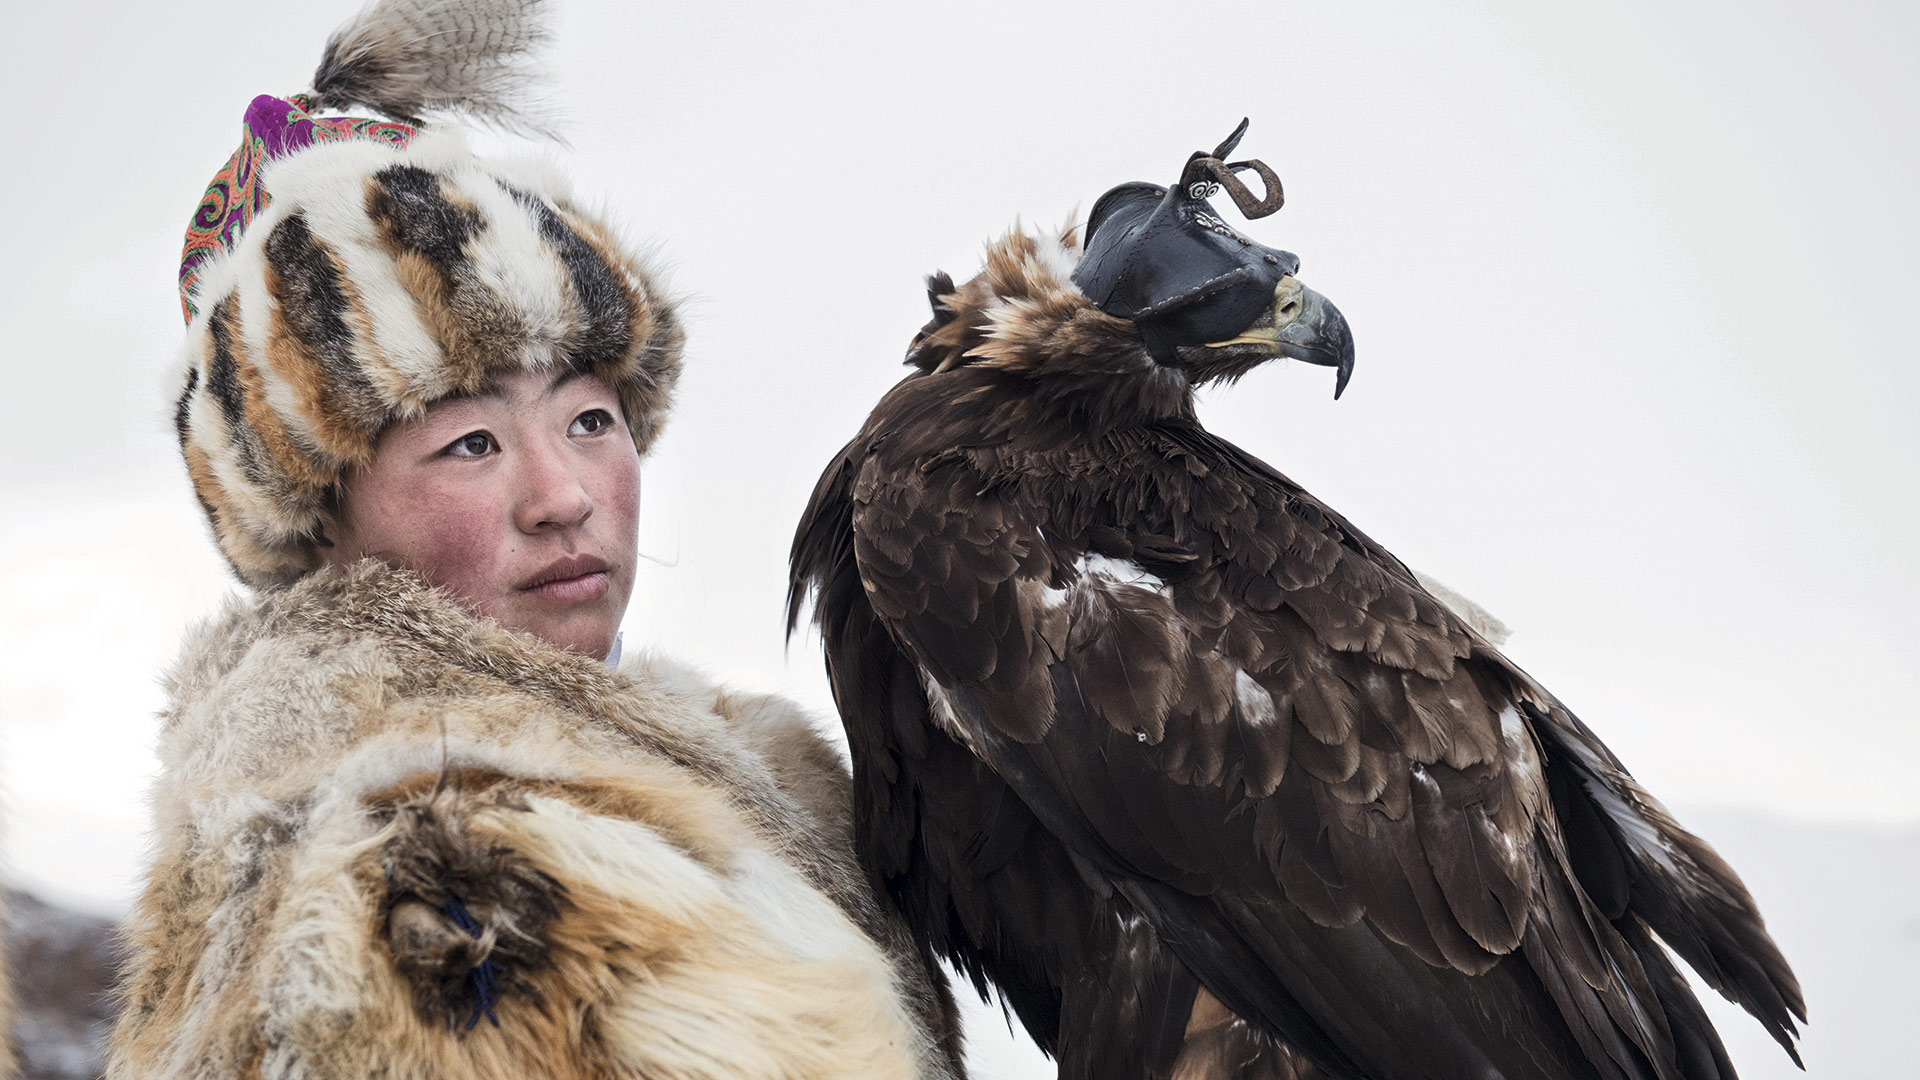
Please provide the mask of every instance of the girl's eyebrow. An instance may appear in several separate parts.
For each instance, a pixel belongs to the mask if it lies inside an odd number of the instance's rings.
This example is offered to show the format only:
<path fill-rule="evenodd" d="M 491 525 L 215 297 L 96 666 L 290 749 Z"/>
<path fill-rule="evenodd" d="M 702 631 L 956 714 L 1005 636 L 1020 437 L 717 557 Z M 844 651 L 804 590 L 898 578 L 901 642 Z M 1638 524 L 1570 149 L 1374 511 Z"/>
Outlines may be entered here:
<path fill-rule="evenodd" d="M 447 394 L 437 400 L 433 404 L 450 403 L 464 403 L 487 399 L 497 399 L 503 396 L 503 390 L 496 381 L 489 381 L 477 389 L 468 391 L 458 390 Z"/>
<path fill-rule="evenodd" d="M 501 399 L 504 395 L 504 390 L 498 379 L 491 379 L 473 391 L 455 391 L 437 400 L 441 402 L 465 402 L 486 399 Z M 570 366 L 557 371 L 541 394 L 542 398 L 550 398 L 567 384 L 586 376 L 587 372 Z"/>
<path fill-rule="evenodd" d="M 543 397 L 551 397 L 569 383 L 585 376 L 586 372 L 577 368 L 569 367 L 560 371 L 549 384 L 544 392 Z"/>

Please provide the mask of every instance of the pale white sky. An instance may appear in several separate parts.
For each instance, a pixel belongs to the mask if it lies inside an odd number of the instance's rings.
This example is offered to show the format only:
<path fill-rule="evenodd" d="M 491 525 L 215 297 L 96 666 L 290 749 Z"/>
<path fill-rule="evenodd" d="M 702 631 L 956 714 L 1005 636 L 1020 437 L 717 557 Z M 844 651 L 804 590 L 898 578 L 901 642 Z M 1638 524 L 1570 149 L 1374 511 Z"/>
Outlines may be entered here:
<path fill-rule="evenodd" d="M 691 303 L 687 373 L 677 415 L 647 472 L 642 545 L 672 565 L 643 569 L 627 636 L 827 708 L 816 642 L 781 639 L 786 545 L 818 471 L 894 379 L 906 341 L 926 317 L 921 275 L 974 270 L 983 241 L 1020 219 L 1052 226 L 1121 180 L 1171 181 L 1185 157 L 1252 116 L 1242 153 L 1269 161 L 1286 181 L 1288 207 L 1247 231 L 1303 257 L 1303 279 L 1341 305 L 1356 331 L 1358 370 L 1337 405 L 1326 370 L 1272 368 L 1208 399 L 1205 420 L 1311 488 L 1404 558 L 1479 600 L 1517 629 L 1509 651 L 1576 709 L 1656 792 L 1679 806 L 1831 824 L 1920 822 L 1919 751 L 1920 383 L 1910 323 L 1920 236 L 1920 13 L 1911 5 L 1594 0 L 1580 5 L 1381 3 L 826 5 L 567 1 L 553 57 L 577 181 L 657 249 Z M 108 908 L 123 905 L 138 864 L 160 671 L 189 619 L 209 612 L 228 585 L 189 496 L 167 425 L 167 378 L 182 334 L 173 283 L 183 225 L 257 92 L 296 92 L 350 5 L 133 4 L 83 0 L 10 13 L 0 83 L 17 124 L 0 184 L 11 220 L 0 280 L 0 767 L 12 864 L 23 879 Z"/>

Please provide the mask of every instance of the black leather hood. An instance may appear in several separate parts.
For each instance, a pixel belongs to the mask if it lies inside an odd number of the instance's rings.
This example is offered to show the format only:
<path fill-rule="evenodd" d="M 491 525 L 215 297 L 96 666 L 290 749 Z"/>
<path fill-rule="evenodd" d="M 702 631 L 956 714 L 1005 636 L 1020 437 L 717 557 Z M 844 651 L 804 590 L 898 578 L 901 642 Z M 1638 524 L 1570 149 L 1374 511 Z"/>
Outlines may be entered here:
<path fill-rule="evenodd" d="M 1248 126 L 1246 120 L 1211 154 L 1197 152 L 1190 157 L 1178 184 L 1170 188 L 1143 182 L 1126 183 L 1109 190 L 1097 201 L 1090 216 L 1084 254 L 1073 275 L 1074 282 L 1103 312 L 1139 323 L 1156 358 L 1168 360 L 1174 347 L 1230 339 L 1254 321 L 1272 301 L 1280 279 L 1297 271 L 1300 260 L 1291 253 L 1259 244 L 1228 225 L 1207 199 L 1225 186 L 1246 217 L 1264 217 L 1285 201 L 1277 178 L 1263 162 L 1225 162 Z M 1258 172 L 1266 185 L 1265 195 L 1257 200 L 1234 173 L 1247 170 Z"/>

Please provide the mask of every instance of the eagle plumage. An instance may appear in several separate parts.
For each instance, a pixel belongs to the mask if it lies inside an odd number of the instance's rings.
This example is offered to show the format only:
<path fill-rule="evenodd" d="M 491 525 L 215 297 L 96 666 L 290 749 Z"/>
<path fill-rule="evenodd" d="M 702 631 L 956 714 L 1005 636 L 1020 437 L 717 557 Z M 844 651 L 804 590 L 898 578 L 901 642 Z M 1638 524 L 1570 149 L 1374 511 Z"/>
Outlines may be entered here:
<path fill-rule="evenodd" d="M 906 376 L 823 473 L 792 545 L 790 627 L 810 594 L 854 761 L 858 848 L 875 884 L 895 900 L 928 948 L 984 987 L 990 981 L 1066 1078 L 1525 1077 L 1685 1080 L 1735 1076 L 1719 1038 L 1661 943 L 1757 1018 L 1790 1053 L 1804 1009 L 1796 982 L 1739 879 L 1706 844 L 1680 827 L 1577 717 L 1429 592 L 1396 557 L 1273 468 L 1202 428 L 1193 411 L 1193 383 L 1241 373 L 1162 363 L 1132 321 L 1102 312 L 1071 281 L 1080 246 L 1066 236 L 1008 235 L 972 281 L 930 280 L 936 317 L 913 342 Z"/>

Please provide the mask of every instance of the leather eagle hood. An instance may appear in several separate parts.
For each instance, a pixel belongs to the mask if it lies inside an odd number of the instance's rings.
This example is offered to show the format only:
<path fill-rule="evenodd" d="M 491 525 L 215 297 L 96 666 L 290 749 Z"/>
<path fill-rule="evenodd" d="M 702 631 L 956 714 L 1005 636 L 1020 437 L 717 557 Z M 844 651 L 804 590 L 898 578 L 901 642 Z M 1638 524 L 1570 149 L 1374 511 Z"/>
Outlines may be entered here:
<path fill-rule="evenodd" d="M 1273 304 L 1282 280 L 1298 272 L 1299 258 L 1292 253 L 1260 244 L 1229 226 L 1208 200 L 1224 188 L 1247 219 L 1264 217 L 1280 209 L 1285 199 L 1278 176 L 1260 160 L 1226 161 L 1249 127 L 1246 119 L 1213 152 L 1195 151 L 1172 188 L 1144 182 L 1125 183 L 1108 190 L 1096 203 L 1089 219 L 1085 252 L 1073 275 L 1074 284 L 1105 313 L 1137 323 L 1155 360 L 1173 364 L 1175 348 L 1221 342 L 1239 335 Z M 1236 174 L 1247 170 L 1260 175 L 1265 191 L 1257 199 Z"/>

